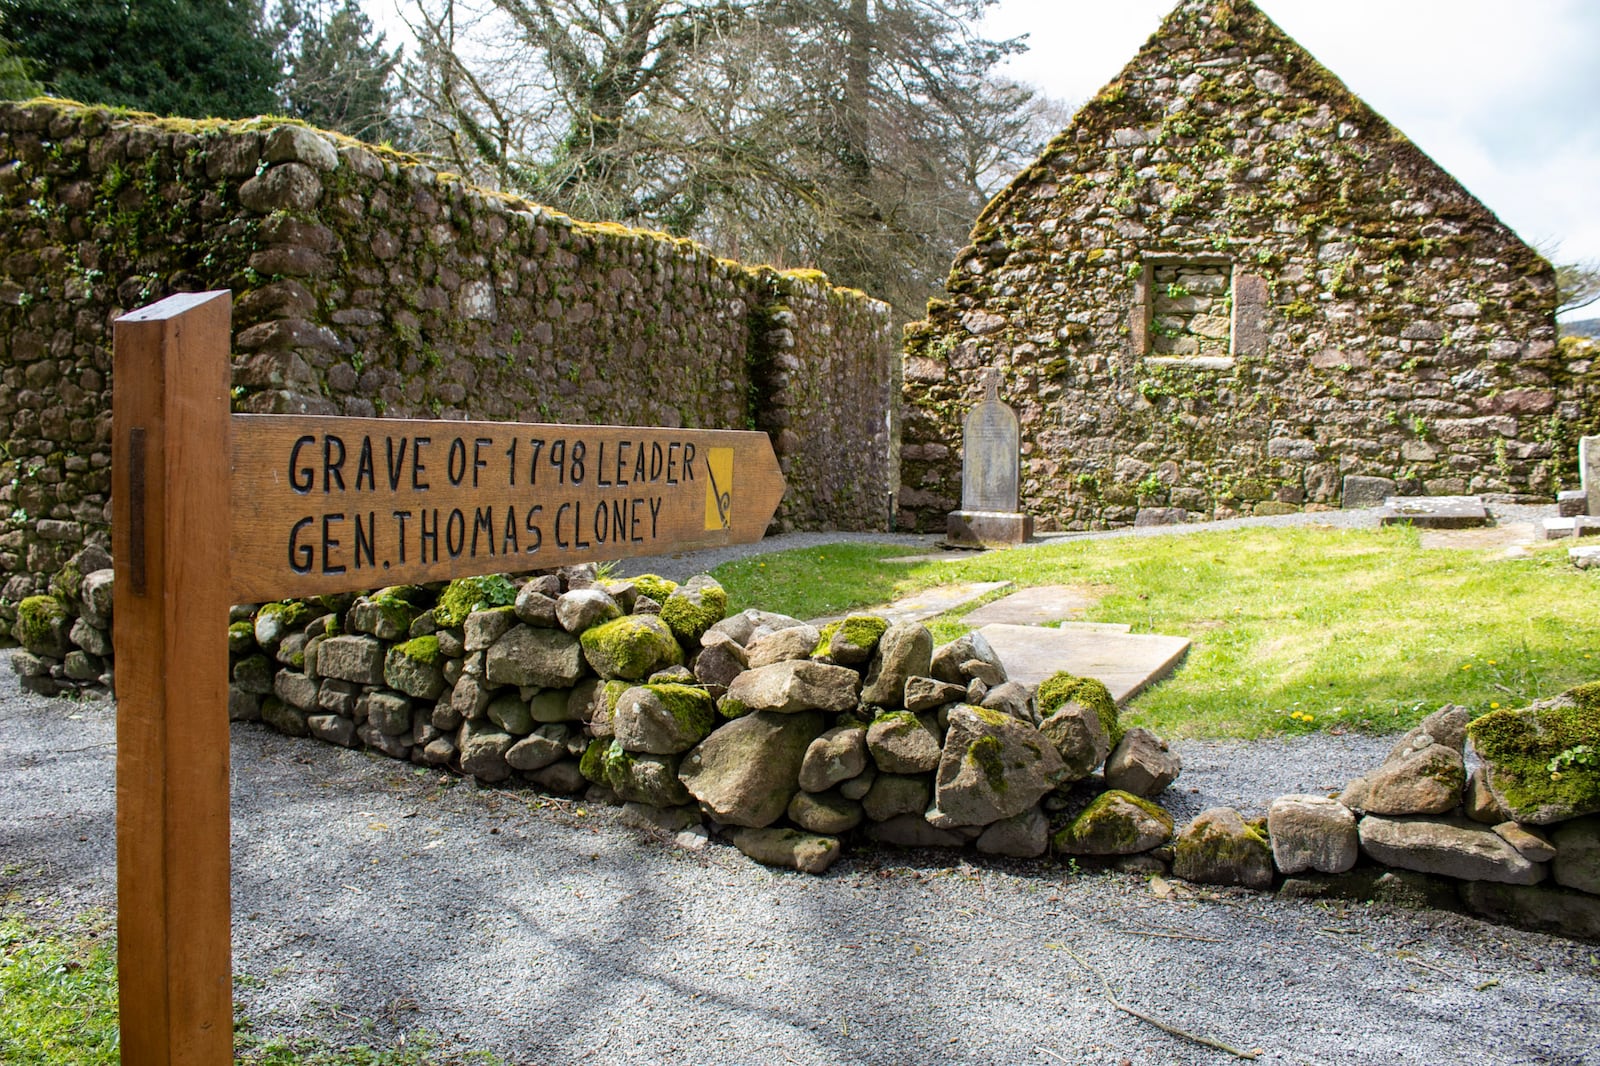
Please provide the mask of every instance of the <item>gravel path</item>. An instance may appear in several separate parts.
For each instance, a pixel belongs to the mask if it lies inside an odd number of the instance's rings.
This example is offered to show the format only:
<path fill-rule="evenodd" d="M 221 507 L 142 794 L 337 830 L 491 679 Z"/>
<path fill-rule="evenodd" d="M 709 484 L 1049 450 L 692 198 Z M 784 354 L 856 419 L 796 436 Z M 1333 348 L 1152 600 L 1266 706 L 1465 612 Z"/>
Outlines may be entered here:
<path fill-rule="evenodd" d="M 233 728 L 234 952 L 239 1008 L 262 1035 L 314 1032 L 342 1045 L 428 1029 L 456 1050 L 491 1050 L 513 1063 L 830 1064 L 1222 1064 L 1232 1057 L 1173 1037 L 1110 1006 L 1093 965 L 1131 1007 L 1281 1064 L 1600 1064 L 1600 952 L 1594 947 L 1439 913 L 1289 901 L 1239 891 L 1206 891 L 1131 875 L 928 853 L 855 850 L 821 879 L 765 869 L 718 842 L 693 853 L 620 825 L 613 812 L 498 789 L 243 724 Z M 0 679 L 0 900 L 40 916 L 114 904 L 114 707 L 107 701 L 69 702 L 21 695 L 8 674 Z M 1258 744 L 1180 742 L 1186 768 L 1170 800 L 1179 817 L 1216 802 L 1259 808 L 1272 793 L 1337 786 L 1386 748 L 1371 738 L 1317 736 Z"/>

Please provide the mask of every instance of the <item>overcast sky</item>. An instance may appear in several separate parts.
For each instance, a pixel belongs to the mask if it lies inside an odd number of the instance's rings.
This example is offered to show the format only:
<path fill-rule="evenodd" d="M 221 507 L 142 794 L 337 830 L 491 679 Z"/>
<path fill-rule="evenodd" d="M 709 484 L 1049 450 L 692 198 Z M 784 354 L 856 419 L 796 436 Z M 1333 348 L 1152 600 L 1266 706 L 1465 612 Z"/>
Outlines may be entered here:
<path fill-rule="evenodd" d="M 1600 0 L 1256 0 L 1264 12 L 1372 106 L 1450 172 L 1525 239 L 1536 244 L 1559 244 L 1558 260 L 1600 260 Z M 1075 106 L 1116 76 L 1177 0 L 1000 0 L 983 29 L 989 37 L 1028 34 L 1029 52 L 1011 62 L 1009 74 Z M 1600 317 L 1600 304 L 1568 317 Z"/>

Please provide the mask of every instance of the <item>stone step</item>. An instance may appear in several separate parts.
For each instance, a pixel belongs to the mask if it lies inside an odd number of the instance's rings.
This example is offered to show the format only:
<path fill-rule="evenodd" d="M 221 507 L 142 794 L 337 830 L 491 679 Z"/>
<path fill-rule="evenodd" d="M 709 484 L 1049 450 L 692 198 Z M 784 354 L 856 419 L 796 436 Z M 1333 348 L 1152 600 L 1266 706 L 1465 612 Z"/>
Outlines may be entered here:
<path fill-rule="evenodd" d="M 1059 670 L 1095 679 L 1104 683 L 1120 706 L 1145 688 L 1171 674 L 1192 644 L 1187 638 L 1160 635 L 1107 632 L 1076 627 L 1059 629 L 997 623 L 984 626 L 979 631 L 998 655 L 1010 680 L 1034 687 Z"/>
<path fill-rule="evenodd" d="M 1488 525 L 1489 517 L 1481 498 L 1476 496 L 1405 497 L 1393 496 L 1386 498 L 1380 517 L 1380 525 L 1409 524 L 1417 528 L 1440 529 L 1462 529 Z"/>

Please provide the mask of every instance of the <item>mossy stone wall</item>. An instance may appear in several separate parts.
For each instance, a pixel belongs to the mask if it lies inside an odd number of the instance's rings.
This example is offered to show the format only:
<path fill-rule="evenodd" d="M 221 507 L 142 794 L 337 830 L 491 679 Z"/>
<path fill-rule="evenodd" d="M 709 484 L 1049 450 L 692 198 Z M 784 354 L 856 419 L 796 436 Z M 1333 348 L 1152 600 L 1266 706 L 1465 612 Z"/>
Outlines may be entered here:
<path fill-rule="evenodd" d="M 1458 184 L 1246 0 L 1186 0 L 1121 73 L 984 213 L 951 272 L 947 292 L 906 335 L 901 523 L 939 530 L 960 499 L 960 417 L 981 399 L 988 367 L 1003 373 L 1002 396 L 1020 417 L 1024 505 L 1041 529 L 1101 528 L 1131 523 L 1146 509 L 1211 518 L 1337 505 L 1346 475 L 1391 477 L 1411 494 L 1493 493 L 1543 498 L 1575 483 L 1575 441 L 1596 428 L 1600 384 L 1590 363 L 1556 346 L 1552 268 Z"/>
<path fill-rule="evenodd" d="M 181 290 L 234 290 L 234 394 L 237 411 L 515 420 L 772 430 L 791 488 L 778 520 L 787 528 L 884 529 L 895 476 L 883 426 L 898 394 L 887 306 L 810 274 L 787 274 L 718 259 L 690 242 L 613 225 L 582 223 L 525 201 L 484 191 L 395 153 L 280 121 L 229 123 L 162 120 L 55 101 L 0 105 L 0 594 L 0 612 L 38 588 L 84 543 L 107 544 L 112 322 L 121 314 Z"/>

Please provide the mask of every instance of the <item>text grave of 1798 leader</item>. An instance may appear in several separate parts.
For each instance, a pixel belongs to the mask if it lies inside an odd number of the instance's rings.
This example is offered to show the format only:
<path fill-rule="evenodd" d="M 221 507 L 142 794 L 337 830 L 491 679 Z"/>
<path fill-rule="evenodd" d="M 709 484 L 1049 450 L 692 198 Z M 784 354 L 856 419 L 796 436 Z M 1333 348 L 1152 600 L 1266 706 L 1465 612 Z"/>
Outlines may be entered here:
<path fill-rule="evenodd" d="M 233 415 L 232 555 L 234 595 L 245 601 L 307 595 L 660 553 L 760 539 L 784 490 L 781 474 L 764 434 L 733 431 L 250 415 Z"/>

